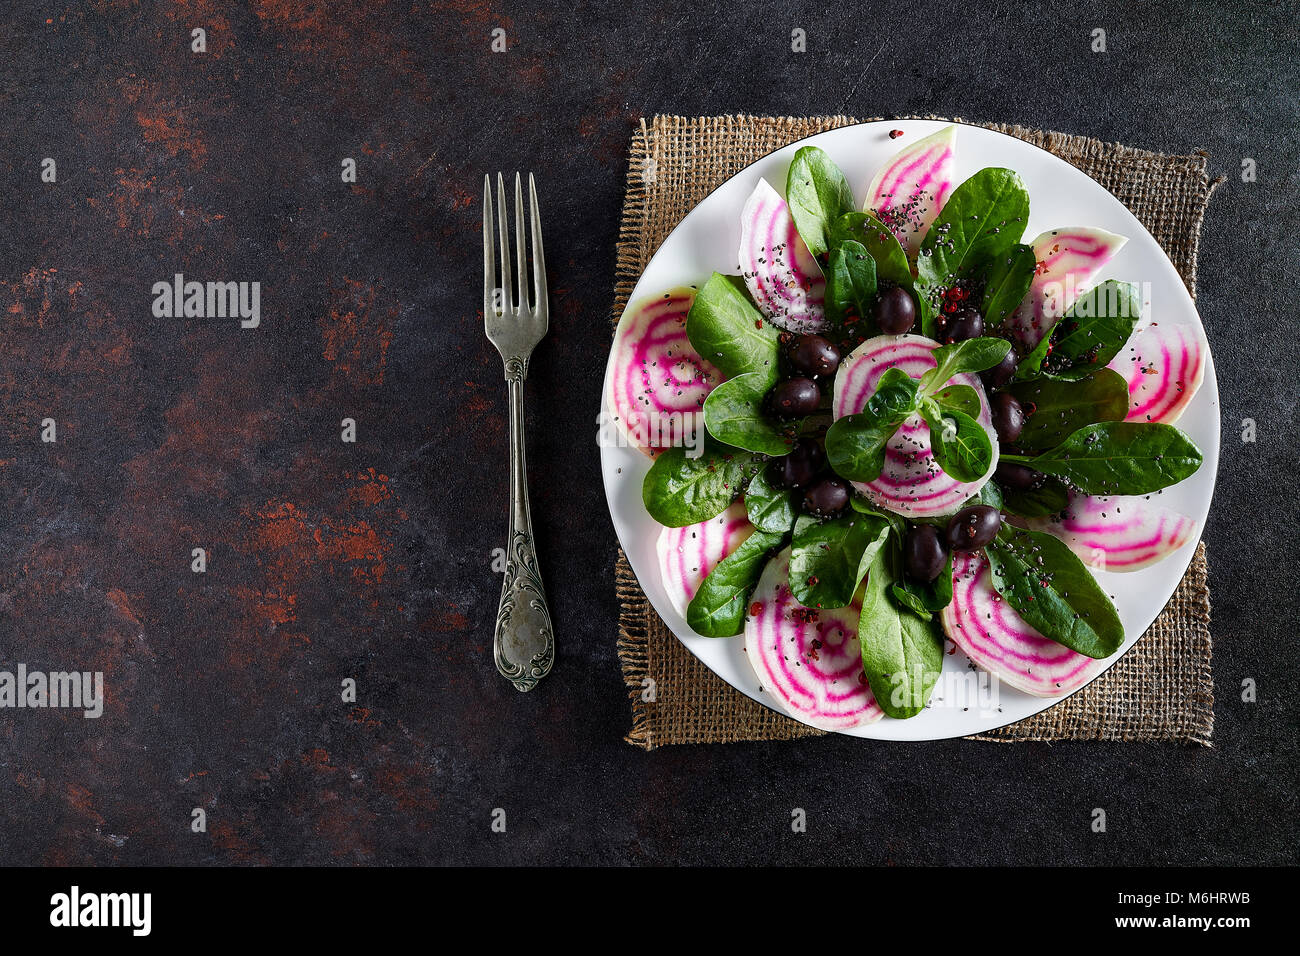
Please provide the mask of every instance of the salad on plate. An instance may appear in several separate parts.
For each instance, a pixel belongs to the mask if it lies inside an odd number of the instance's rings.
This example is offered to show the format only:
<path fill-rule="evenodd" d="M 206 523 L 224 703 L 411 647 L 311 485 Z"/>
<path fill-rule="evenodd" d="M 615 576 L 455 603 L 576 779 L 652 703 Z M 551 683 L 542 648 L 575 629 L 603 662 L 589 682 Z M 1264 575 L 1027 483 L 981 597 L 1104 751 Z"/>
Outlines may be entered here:
<path fill-rule="evenodd" d="M 860 204 L 829 154 L 812 145 L 795 152 L 783 190 L 761 179 L 742 210 L 737 271 L 630 303 L 615 336 L 604 401 L 626 440 L 654 458 L 641 490 L 645 509 L 663 527 L 656 547 L 665 590 L 692 629 L 702 637 L 743 637 L 745 654 L 765 691 L 791 716 L 815 727 L 841 731 L 886 717 L 905 720 L 926 708 L 943 667 L 946 637 L 998 680 L 1035 696 L 1060 697 L 1086 684 L 1126 640 L 1119 614 L 1092 570 L 1137 572 L 1195 540 L 1196 521 L 1159 503 L 1159 492 L 1197 472 L 1203 454 L 1174 424 L 1202 381 L 1209 349 L 1198 326 L 1144 322 L 1140 287 L 1100 277 L 1126 238 L 1090 227 L 1059 227 L 1024 242 L 1031 198 L 1015 170 L 989 166 L 954 184 L 955 126 L 905 147 L 877 172 Z"/>

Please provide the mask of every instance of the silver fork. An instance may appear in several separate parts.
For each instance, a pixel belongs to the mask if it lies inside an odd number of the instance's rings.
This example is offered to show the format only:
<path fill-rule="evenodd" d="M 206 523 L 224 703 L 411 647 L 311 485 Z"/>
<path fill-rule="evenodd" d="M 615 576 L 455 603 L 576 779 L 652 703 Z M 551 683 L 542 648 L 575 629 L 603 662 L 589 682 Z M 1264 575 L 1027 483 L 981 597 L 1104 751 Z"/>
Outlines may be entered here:
<path fill-rule="evenodd" d="M 509 404 L 510 502 L 505 576 L 494 636 L 494 657 L 498 670 L 520 691 L 530 691 L 551 669 L 555 653 L 554 633 L 537 561 L 530 515 L 525 457 L 524 388 L 531 353 L 548 329 L 547 288 L 540 221 L 534 178 L 529 175 L 533 270 L 531 303 L 529 298 L 522 188 L 518 172 L 515 179 L 517 270 L 513 284 L 518 293 L 512 300 L 505 188 L 502 174 L 497 175 L 500 282 L 494 266 L 493 213 L 490 175 L 485 176 L 483 207 L 484 262 L 485 276 L 483 312 L 487 337 L 498 350 L 504 362 Z"/>

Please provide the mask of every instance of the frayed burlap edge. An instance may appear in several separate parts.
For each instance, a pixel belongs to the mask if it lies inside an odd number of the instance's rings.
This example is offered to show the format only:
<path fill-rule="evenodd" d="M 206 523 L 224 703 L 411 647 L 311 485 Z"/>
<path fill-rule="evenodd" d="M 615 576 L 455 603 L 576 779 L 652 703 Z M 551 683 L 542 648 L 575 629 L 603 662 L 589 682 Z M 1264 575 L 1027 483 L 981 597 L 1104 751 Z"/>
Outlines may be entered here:
<path fill-rule="evenodd" d="M 1129 653 L 1093 684 L 1036 716 L 969 739 L 994 742 L 1075 740 L 1139 741 L 1162 740 L 1210 746 L 1213 728 L 1210 612 L 1204 544 L 1199 546 L 1183 583 L 1160 618 Z M 736 116 L 712 117 L 656 116 L 649 127 L 643 118 L 633 138 L 616 261 L 615 306 L 612 317 L 616 322 L 649 258 L 684 215 L 719 184 L 768 152 L 820 131 L 860 122 L 847 116 L 809 118 Z M 818 736 L 822 733 L 757 703 L 724 683 L 678 642 L 654 612 L 620 550 L 615 588 L 620 602 L 619 657 L 634 719 L 626 742 L 647 750 L 668 744 L 784 739 Z M 1208 180 L 1206 153 L 1170 156 L 1083 137 L 1004 124 L 977 124 L 1018 137 L 1084 169 L 1130 207 L 1160 241 L 1194 296 L 1200 227 L 1208 200 L 1223 179 Z M 689 150 L 664 163 L 663 137 L 670 134 L 688 141 L 705 132 L 719 142 L 710 154 L 698 157 Z M 1153 689 L 1159 697 L 1137 695 L 1132 676 L 1170 684 Z M 1161 669 L 1154 673 L 1143 659 L 1153 654 Z M 656 647 L 667 660 L 655 660 Z"/>

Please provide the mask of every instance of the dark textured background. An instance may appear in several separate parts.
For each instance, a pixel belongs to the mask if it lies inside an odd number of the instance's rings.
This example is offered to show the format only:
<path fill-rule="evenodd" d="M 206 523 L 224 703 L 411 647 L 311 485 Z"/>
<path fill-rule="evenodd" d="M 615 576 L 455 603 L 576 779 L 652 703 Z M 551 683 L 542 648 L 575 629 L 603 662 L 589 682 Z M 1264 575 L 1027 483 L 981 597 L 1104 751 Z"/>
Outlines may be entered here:
<path fill-rule="evenodd" d="M 823 862 L 1296 862 L 1296 511 L 1297 68 L 1284 6 L 1160 2 L 1089 9 L 1075 3 L 798 4 L 557 4 L 497 9 L 485 2 L 105 2 L 7 4 L 0 44 L 0 397 L 0 665 L 105 670 L 110 703 L 98 722 L 58 712 L 0 713 L 0 861 L 8 863 Z M 630 719 L 615 657 L 614 541 L 601 490 L 594 440 L 626 150 L 635 121 L 653 113 L 934 113 L 1052 128 L 1174 153 L 1207 148 L 1213 173 L 1229 176 L 1210 204 L 1201 252 L 1200 302 L 1221 382 L 1226 451 L 1209 528 L 1217 693 L 1215 747 L 979 744 L 883 745 L 836 737 L 783 744 L 635 751 L 620 741 Z M 537 171 L 553 289 L 552 334 L 536 354 L 529 388 L 534 507 L 561 650 L 555 672 L 537 692 L 521 696 L 494 672 L 489 645 L 500 585 L 489 558 L 505 535 L 504 396 L 499 359 L 481 335 L 478 196 L 484 170 Z M 180 270 L 190 278 L 261 281 L 263 327 L 242 332 L 233 320 L 153 319 L 150 286 Z M 207 575 L 188 570 L 193 546 L 211 549 Z M 208 29 L 209 53 L 189 52 L 192 26 Z M 59 421 L 57 446 L 37 440 L 43 417 Z M 337 440 L 344 415 L 360 423 L 355 446 Z M 492 27 L 508 30 L 509 53 L 488 52 Z M 359 183 L 340 183 L 340 159 L 357 158 Z M 341 678 L 359 681 L 358 704 L 339 702 Z M 808 810 L 808 833 L 790 833 L 791 807 Z M 1107 808 L 1109 832 L 1090 833 L 1090 810 Z M 492 808 L 508 810 L 508 834 L 489 832 Z M 1240 182 L 1242 156 L 1258 160 L 1259 182 Z M 1109 53 L 1089 52 L 1092 28 L 1107 29 Z M 58 184 L 39 181 L 44 156 L 58 160 Z M 808 30 L 808 53 L 789 52 L 794 26 Z M 1258 422 L 1258 443 L 1238 442 L 1243 417 Z M 208 833 L 189 832 L 193 807 L 207 809 Z M 1259 681 L 1259 703 L 1240 702 L 1244 677 Z"/>

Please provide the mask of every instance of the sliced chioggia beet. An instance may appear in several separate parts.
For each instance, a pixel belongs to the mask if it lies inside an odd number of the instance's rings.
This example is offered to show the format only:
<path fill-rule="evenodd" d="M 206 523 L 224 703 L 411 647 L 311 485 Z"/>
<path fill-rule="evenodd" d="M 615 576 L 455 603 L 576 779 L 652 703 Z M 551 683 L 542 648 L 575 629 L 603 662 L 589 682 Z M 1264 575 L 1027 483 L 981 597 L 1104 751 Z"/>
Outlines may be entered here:
<path fill-rule="evenodd" d="M 910 258 L 915 259 L 922 241 L 954 187 L 953 167 L 957 126 L 948 126 L 901 150 L 878 172 L 868 188 L 864 211 L 873 212 L 896 236 Z"/>
<path fill-rule="evenodd" d="M 1028 293 L 1018 308 L 1005 322 L 1004 329 L 1020 338 L 1024 348 L 1032 349 L 1088 287 L 1099 271 L 1127 242 L 1126 238 L 1100 229 L 1085 227 L 1048 230 L 1031 243 L 1038 265 Z"/>
<path fill-rule="evenodd" d="M 739 266 L 746 285 L 755 303 L 766 318 L 778 327 L 794 332 L 817 332 L 828 326 L 824 311 L 825 279 L 815 259 L 798 233 L 786 201 L 767 181 L 761 179 L 742 210 Z"/>
<path fill-rule="evenodd" d="M 1179 325 L 1152 323 L 1134 334 L 1108 366 L 1126 378 L 1129 389 L 1129 410 L 1126 420 L 1132 422 L 1155 422 L 1169 424 L 1176 422 L 1192 399 L 1204 378 L 1208 345 L 1199 326 L 1192 324 Z"/>
<path fill-rule="evenodd" d="M 1050 697 L 1067 694 L 1084 685 L 1100 668 L 1102 662 L 1074 651 L 1045 637 L 1024 621 L 994 588 L 991 565 L 981 552 L 971 554 L 955 553 L 953 564 L 953 599 L 941 614 L 945 632 L 976 664 L 1007 684 L 1035 696 Z"/>
<path fill-rule="evenodd" d="M 1196 530 L 1196 523 L 1192 518 L 1155 503 L 1150 496 L 1094 496 L 1071 494 L 1067 505 L 1060 513 L 1045 517 L 1011 519 L 1012 523 L 1031 530 L 1045 531 L 1057 537 L 1086 564 L 1097 569 L 1119 572 L 1135 571 L 1160 561 L 1192 540 Z"/>
<path fill-rule="evenodd" d="M 932 517 L 951 513 L 979 492 L 998 465 L 998 441 L 992 425 L 990 406 L 979 377 L 970 373 L 954 376 L 949 382 L 971 387 L 979 398 L 978 422 L 990 436 L 994 452 L 988 472 L 977 481 L 960 482 L 943 472 L 932 456 L 929 428 L 918 414 L 909 417 L 887 444 L 884 467 L 879 477 L 870 482 L 854 482 L 854 486 L 877 506 L 913 518 Z M 865 341 L 842 362 L 835 379 L 833 407 L 834 419 L 861 412 L 887 369 L 896 367 L 915 379 L 938 364 L 931 353 L 940 344 L 921 335 L 908 334 L 899 336 L 879 336 Z"/>
<path fill-rule="evenodd" d="M 685 617 L 691 600 L 703 581 L 717 565 L 753 533 L 755 527 L 749 522 L 744 503 L 737 501 L 718 516 L 699 523 L 679 528 L 664 527 L 661 532 L 657 544 L 662 580 L 674 607 Z"/>
<path fill-rule="evenodd" d="M 802 607 L 794 597 L 788 584 L 790 551 L 788 547 L 769 561 L 753 594 L 744 633 L 745 651 L 764 691 L 795 719 L 824 730 L 844 730 L 881 719 L 883 713 L 872 693 L 864 673 L 857 634 L 861 597 L 847 607 L 815 610 Z"/>
<path fill-rule="evenodd" d="M 613 345 L 613 366 L 609 375 L 607 400 L 610 412 L 630 443 L 648 454 L 683 443 L 685 436 L 703 431 L 703 399 L 723 380 L 720 372 L 698 354 L 687 338 L 686 321 L 694 295 L 693 290 L 680 288 L 630 304 L 621 317 Z"/>

